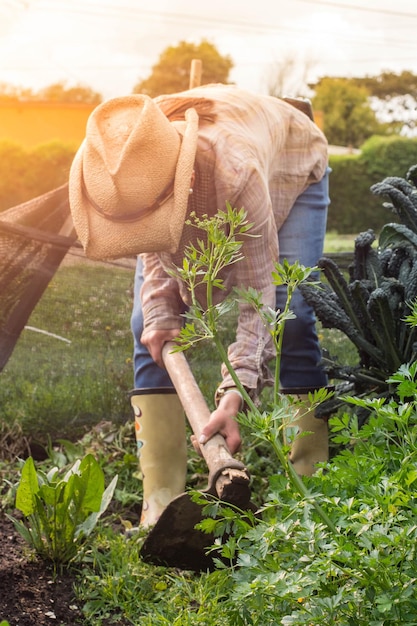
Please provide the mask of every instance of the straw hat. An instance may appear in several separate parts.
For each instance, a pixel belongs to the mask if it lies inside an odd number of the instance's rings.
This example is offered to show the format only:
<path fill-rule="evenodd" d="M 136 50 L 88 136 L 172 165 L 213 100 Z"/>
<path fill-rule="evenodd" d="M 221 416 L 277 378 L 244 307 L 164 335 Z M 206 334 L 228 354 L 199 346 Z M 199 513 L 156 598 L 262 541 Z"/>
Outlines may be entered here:
<path fill-rule="evenodd" d="M 170 122 L 151 98 L 143 95 L 131 95 L 109 100 L 98 106 L 88 118 L 85 138 L 75 157 L 71 168 L 69 182 L 69 200 L 74 225 L 87 256 L 96 259 L 116 258 L 147 252 L 167 251 L 172 253 L 177 250 L 184 224 L 195 157 L 198 133 L 198 115 L 194 109 L 187 109 L 184 121 Z"/>

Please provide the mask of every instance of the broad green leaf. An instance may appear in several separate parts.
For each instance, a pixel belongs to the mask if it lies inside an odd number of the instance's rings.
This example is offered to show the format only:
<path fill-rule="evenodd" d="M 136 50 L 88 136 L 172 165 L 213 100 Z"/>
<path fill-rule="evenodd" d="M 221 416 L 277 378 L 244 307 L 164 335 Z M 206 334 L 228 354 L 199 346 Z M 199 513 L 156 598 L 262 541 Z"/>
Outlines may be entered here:
<path fill-rule="evenodd" d="M 22 522 L 11 516 L 6 514 L 7 518 L 11 520 L 13 523 L 16 529 L 22 537 L 26 540 L 29 545 L 33 545 L 33 537 L 30 529 L 25 526 Z"/>
<path fill-rule="evenodd" d="M 378 608 L 381 613 L 386 613 L 390 611 L 391 611 L 393 603 L 393 598 L 391 597 L 387 594 L 384 594 L 377 598 L 376 599 L 376 604 Z"/>
<path fill-rule="evenodd" d="M 54 526 L 58 541 L 63 545 L 74 542 L 75 529 L 79 521 L 78 517 L 75 513 L 74 503 L 70 502 L 63 502 L 57 506 Z"/>
<path fill-rule="evenodd" d="M 62 501 L 64 503 L 68 503 L 78 496 L 75 495 L 79 490 L 77 484 L 81 478 L 76 474 L 72 474 L 68 476 L 68 480 L 64 483 L 62 483 L 64 491 L 63 490 Z"/>
<path fill-rule="evenodd" d="M 415 469 L 413 469 L 408 472 L 407 473 L 405 482 L 408 487 L 417 479 L 417 470 Z"/>
<path fill-rule="evenodd" d="M 406 243 L 411 243 L 417 249 L 417 234 L 415 233 L 403 224 L 389 223 L 382 228 L 379 238 L 379 245 L 381 248 L 394 247 Z"/>
<path fill-rule="evenodd" d="M 22 469 L 20 482 L 17 489 L 16 498 L 16 508 L 20 510 L 25 516 L 27 516 L 33 513 L 35 506 L 35 495 L 39 489 L 38 479 L 32 456 L 31 458 L 30 456 L 26 461 Z"/>
<path fill-rule="evenodd" d="M 41 471 L 38 471 L 38 477 L 43 480 L 40 480 L 40 484 L 44 484 L 45 483 L 50 484 L 55 482 L 60 479 L 58 477 L 59 473 L 59 469 L 58 467 L 54 467 L 50 469 L 46 475 Z"/>
<path fill-rule="evenodd" d="M 81 463 L 81 459 L 77 459 L 72 466 L 65 475 L 63 480 L 66 482 L 69 480 L 70 476 L 78 472 L 79 471 L 79 467 Z"/>
<path fill-rule="evenodd" d="M 118 476 L 115 476 L 104 492 L 101 501 L 100 508 L 98 512 L 94 512 L 81 524 L 77 528 L 75 533 L 76 537 L 83 535 L 88 536 L 94 528 L 98 520 L 105 511 L 110 503 L 115 489 L 118 481 Z"/>
<path fill-rule="evenodd" d="M 81 480 L 75 480 L 74 494 L 77 505 L 81 506 L 83 512 L 99 511 L 104 490 L 104 474 L 99 464 L 93 456 L 90 454 L 83 458 L 79 468 L 80 476 Z"/>
<path fill-rule="evenodd" d="M 35 508 L 28 523 L 31 527 L 32 534 L 36 538 L 38 543 L 41 543 L 41 538 L 44 537 L 47 543 L 50 545 L 54 542 L 54 533 L 52 529 L 51 523 L 53 524 L 55 512 L 55 507 L 45 507 L 44 503 L 40 498 L 36 497 L 35 500 Z"/>
<path fill-rule="evenodd" d="M 46 505 L 53 507 L 57 504 L 62 497 L 62 493 L 65 486 L 65 484 L 61 482 L 54 485 L 43 484 L 40 488 L 38 494 L 38 498 L 41 498 Z"/>

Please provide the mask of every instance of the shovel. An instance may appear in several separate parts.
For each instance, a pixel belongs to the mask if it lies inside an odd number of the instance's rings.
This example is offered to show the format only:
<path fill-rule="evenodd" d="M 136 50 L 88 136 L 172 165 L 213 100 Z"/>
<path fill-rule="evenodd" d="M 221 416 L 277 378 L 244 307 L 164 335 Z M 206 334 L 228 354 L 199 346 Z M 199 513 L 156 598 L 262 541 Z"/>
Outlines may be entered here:
<path fill-rule="evenodd" d="M 141 556 L 144 561 L 158 565 L 200 571 L 214 569 L 213 553 L 207 554 L 207 548 L 214 544 L 214 536 L 194 528 L 202 519 L 202 507 L 191 500 L 189 493 L 183 493 L 171 501 L 145 539 L 141 551 Z M 203 444 L 199 445 L 209 471 L 208 486 L 202 493 L 215 497 L 242 510 L 254 509 L 254 505 L 250 501 L 249 475 L 244 465 L 232 457 L 223 438 L 219 433 Z M 164 346 L 162 354 L 165 366 L 173 383 L 193 432 L 198 441 L 202 430 L 209 420 L 210 411 L 192 373 L 183 353 L 172 351 L 177 346 L 172 342 L 167 342 Z"/>

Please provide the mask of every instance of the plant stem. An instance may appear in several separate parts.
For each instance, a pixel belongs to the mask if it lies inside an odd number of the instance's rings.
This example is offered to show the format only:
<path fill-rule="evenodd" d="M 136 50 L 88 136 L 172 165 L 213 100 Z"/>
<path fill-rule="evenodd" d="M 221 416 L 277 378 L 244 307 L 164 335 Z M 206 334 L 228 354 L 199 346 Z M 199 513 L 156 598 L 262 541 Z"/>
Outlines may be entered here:
<path fill-rule="evenodd" d="M 324 523 L 335 536 L 340 534 L 336 527 L 324 510 L 318 503 L 315 497 L 308 489 L 300 477 L 296 472 L 293 466 L 284 453 L 281 443 L 278 436 L 272 437 L 269 431 L 266 436 L 281 464 L 288 476 L 290 481 L 300 496 L 312 502 L 314 508 Z M 240 382 L 230 363 L 227 353 L 221 342 L 216 330 L 213 335 L 213 339 L 222 359 L 237 387 L 242 394 L 249 409 L 253 412 L 259 414 L 259 411 L 247 392 Z M 281 338 L 283 333 L 278 333 Z M 278 395 L 277 402 L 280 400 Z"/>
<path fill-rule="evenodd" d="M 224 348 L 221 342 L 217 331 L 214 331 L 213 336 L 213 340 L 222 360 L 226 366 L 236 386 L 239 390 L 243 397 L 246 404 L 250 410 L 256 412 L 257 409 L 255 404 L 242 384 L 236 374 L 229 360 L 227 352 Z"/>
<path fill-rule="evenodd" d="M 267 438 L 280 462 L 287 474 L 291 483 L 298 493 L 305 499 L 312 503 L 314 508 L 324 523 L 333 534 L 340 535 L 340 533 L 324 510 L 319 504 L 314 496 L 306 486 L 301 478 L 296 472 L 292 464 L 284 453 L 278 437 L 272 437 L 271 433 L 267 433 Z"/>

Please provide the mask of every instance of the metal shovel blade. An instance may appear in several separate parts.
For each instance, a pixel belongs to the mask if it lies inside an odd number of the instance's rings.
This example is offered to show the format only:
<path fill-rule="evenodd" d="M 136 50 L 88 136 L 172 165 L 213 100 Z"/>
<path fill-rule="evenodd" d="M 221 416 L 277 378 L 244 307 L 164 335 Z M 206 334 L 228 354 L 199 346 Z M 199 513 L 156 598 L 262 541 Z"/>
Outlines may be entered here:
<path fill-rule="evenodd" d="M 208 547 L 214 543 L 214 535 L 206 534 L 194 527 L 202 520 L 202 507 L 191 500 L 189 494 L 184 493 L 172 500 L 148 534 L 141 549 L 141 557 L 145 562 L 168 567 L 172 567 L 199 572 L 214 569 L 213 553 L 207 554 Z"/>
<path fill-rule="evenodd" d="M 141 556 L 144 561 L 152 564 L 191 570 L 198 572 L 215 569 L 214 558 L 221 559 L 220 551 L 213 548 L 215 538 L 213 534 L 206 533 L 196 528 L 197 524 L 203 520 L 203 506 L 193 501 L 188 493 L 183 493 L 171 501 L 145 539 L 141 551 Z M 246 474 L 239 469 L 226 469 L 218 477 L 217 485 L 221 482 L 223 493 L 226 497 L 222 502 L 226 505 L 232 503 L 243 511 L 256 511 L 256 507 L 250 500 L 249 480 Z M 200 493 L 204 495 L 218 497 L 213 484 Z"/>

